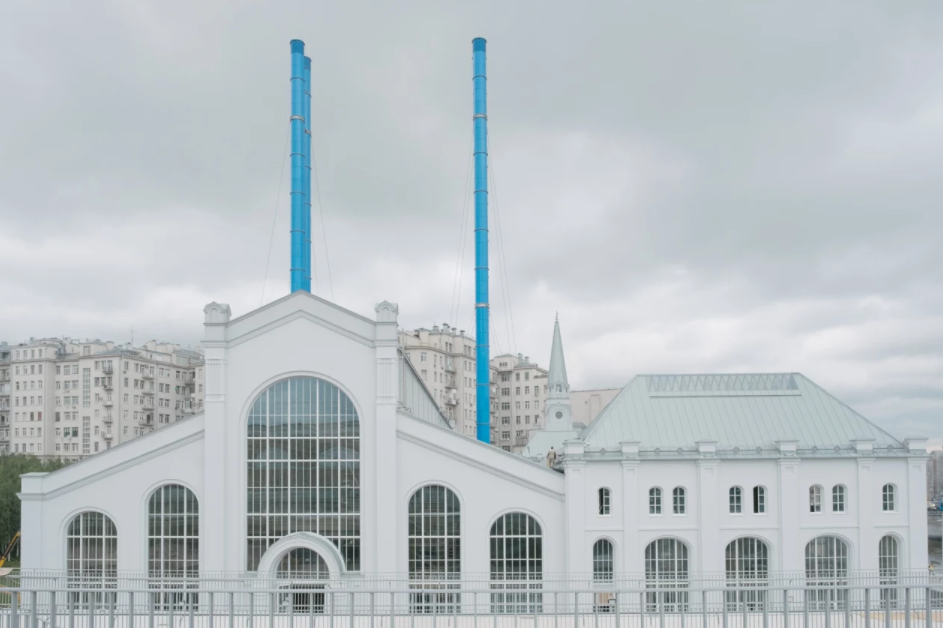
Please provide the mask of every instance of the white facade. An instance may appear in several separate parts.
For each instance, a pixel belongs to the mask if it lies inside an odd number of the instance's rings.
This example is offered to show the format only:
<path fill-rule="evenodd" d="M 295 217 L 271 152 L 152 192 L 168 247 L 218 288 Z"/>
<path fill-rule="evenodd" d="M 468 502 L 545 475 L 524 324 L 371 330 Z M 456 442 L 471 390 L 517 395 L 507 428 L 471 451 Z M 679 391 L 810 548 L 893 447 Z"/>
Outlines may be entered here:
<path fill-rule="evenodd" d="M 899 541 L 899 568 L 927 567 L 925 443 L 916 439 L 886 447 L 867 434 L 840 452 L 813 450 L 801 439 L 778 438 L 774 450 L 755 455 L 723 450 L 724 433 L 708 440 L 696 430 L 720 430 L 729 417 L 719 416 L 678 437 L 691 437 L 690 445 L 666 452 L 650 446 L 663 426 L 640 425 L 645 416 L 620 416 L 621 400 L 630 398 L 646 380 L 634 380 L 578 438 L 567 440 L 557 470 L 484 444 L 451 429 L 411 364 L 399 351 L 396 305 L 380 303 L 373 318 L 365 318 L 301 291 L 233 320 L 227 306 L 213 303 L 205 308 L 206 393 L 205 412 L 50 474 L 26 474 L 22 486 L 22 569 L 64 570 L 67 566 L 70 523 L 82 512 L 104 513 L 116 526 L 116 570 L 123 572 L 149 571 L 148 507 L 155 490 L 169 484 L 188 488 L 199 504 L 198 567 L 201 573 L 257 571 L 274 576 L 283 557 L 303 547 L 320 554 L 332 576 L 347 577 L 349 572 L 400 574 L 411 572 L 409 504 L 423 486 L 443 486 L 454 494 L 460 507 L 460 552 L 455 567 L 462 574 L 487 574 L 492 568 L 490 536 L 497 520 L 512 512 L 534 518 L 542 540 L 539 573 L 580 575 L 593 571 L 593 545 L 602 538 L 612 542 L 618 573 L 646 573 L 645 547 L 655 539 L 677 538 L 688 548 L 690 573 L 723 573 L 726 543 L 743 536 L 761 539 L 769 549 L 772 571 L 802 571 L 806 543 L 825 534 L 846 542 L 851 569 L 876 569 L 879 539 L 890 533 Z M 271 501 L 258 502 L 249 481 L 264 484 L 269 496 L 280 490 L 272 472 L 263 483 L 256 471 L 307 455 L 341 461 L 340 484 L 293 472 L 284 493 L 301 505 L 284 514 L 251 515 L 248 509 L 271 508 Z M 318 413 L 318 453 L 303 454 L 297 430 L 308 424 L 276 392 L 313 382 L 319 386 L 317 401 L 305 412 Z M 831 512 L 824 497 L 821 512 L 809 512 L 809 486 L 821 485 L 827 495 L 838 484 L 846 487 L 843 512 Z M 249 528 L 270 538 L 255 561 L 250 553 Z M 753 514 L 752 487 L 765 488 L 765 512 Z M 673 513 L 671 494 L 675 487 L 685 487 L 684 513 Z M 729 512 L 729 490 L 742 486 L 741 513 Z M 649 490 L 662 489 L 661 513 L 652 513 Z M 894 486 L 892 508 L 883 509 L 883 486 Z M 803 390 L 781 394 L 792 403 L 807 393 Z M 623 438 L 617 446 L 599 445 L 603 437 Z M 319 514 L 307 515 L 305 504 L 321 504 Z M 603 510 L 599 490 L 610 491 Z"/>

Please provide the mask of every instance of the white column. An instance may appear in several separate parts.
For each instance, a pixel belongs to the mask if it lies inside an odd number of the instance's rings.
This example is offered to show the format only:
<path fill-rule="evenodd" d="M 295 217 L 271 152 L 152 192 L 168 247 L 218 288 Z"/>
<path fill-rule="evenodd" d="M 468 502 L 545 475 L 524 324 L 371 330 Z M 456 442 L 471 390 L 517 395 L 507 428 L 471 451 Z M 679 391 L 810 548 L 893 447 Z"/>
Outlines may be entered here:
<path fill-rule="evenodd" d="M 926 506 L 927 497 L 926 492 L 926 466 L 927 462 L 926 445 L 926 439 L 921 437 L 909 437 L 905 439 L 911 457 L 908 461 L 908 492 L 906 504 L 910 536 L 907 546 L 910 548 L 909 565 L 905 564 L 904 567 L 915 569 L 925 569 L 929 566 L 928 547 L 928 530 Z"/>
<path fill-rule="evenodd" d="M 639 514 L 638 473 L 639 461 L 637 457 L 639 444 L 636 440 L 621 443 L 623 455 L 622 466 L 623 471 L 622 475 L 623 483 L 621 499 L 623 504 L 623 563 L 616 568 L 624 573 L 643 573 L 644 569 L 639 538 Z"/>
<path fill-rule="evenodd" d="M 585 496 L 585 461 L 583 457 L 585 442 L 578 440 L 570 440 L 564 442 L 564 456 L 563 463 L 565 476 L 566 496 L 566 572 L 571 578 L 592 570 L 586 568 L 590 564 L 589 553 L 584 547 L 586 505 Z"/>
<path fill-rule="evenodd" d="M 231 315 L 228 305 L 212 303 L 204 308 L 205 317 L 204 342 L 205 354 L 204 453 L 204 482 L 202 500 L 200 504 L 201 552 L 201 571 L 209 572 L 214 571 L 244 570 L 245 565 L 239 565 L 243 552 L 226 551 L 226 542 L 230 525 L 238 525 L 226 516 L 227 496 L 240 502 L 236 497 L 228 495 L 233 488 L 227 478 L 226 440 L 227 436 L 226 405 L 226 327 Z"/>
<path fill-rule="evenodd" d="M 804 547 L 800 543 L 798 532 L 800 504 L 798 472 L 799 460 L 796 456 L 798 442 L 793 440 L 777 441 L 781 456 L 778 461 L 778 481 L 779 545 L 778 551 L 779 571 L 804 572 Z"/>
<path fill-rule="evenodd" d="M 706 440 L 696 442 L 700 457 L 697 461 L 698 493 L 698 506 L 699 548 L 692 548 L 694 556 L 698 556 L 699 563 L 696 568 L 702 573 L 722 571 L 724 567 L 721 561 L 721 553 L 717 546 L 719 541 L 718 532 L 718 516 L 720 504 L 726 504 L 726 497 L 719 488 L 719 461 L 716 457 L 716 441 Z"/>
<path fill-rule="evenodd" d="M 376 384 L 375 429 L 374 436 L 368 450 L 374 452 L 373 460 L 375 465 L 373 481 L 375 495 L 373 516 L 363 517 L 362 521 L 368 524 L 362 536 L 364 543 L 371 542 L 376 544 L 373 552 L 364 546 L 364 554 L 375 556 L 374 566 L 364 565 L 363 570 L 379 573 L 394 573 L 405 572 L 407 568 L 407 557 L 397 558 L 398 539 L 407 532 L 398 528 L 399 518 L 398 508 L 396 412 L 398 395 L 397 322 L 398 306 L 384 301 L 376 306 Z"/>
<path fill-rule="evenodd" d="M 877 544 L 879 539 L 874 527 L 875 517 L 875 490 L 873 478 L 873 445 L 874 439 L 853 439 L 858 456 L 857 463 L 857 493 L 854 497 L 857 520 L 859 531 L 857 554 L 857 563 L 854 567 L 861 570 L 876 570 L 878 566 Z"/>

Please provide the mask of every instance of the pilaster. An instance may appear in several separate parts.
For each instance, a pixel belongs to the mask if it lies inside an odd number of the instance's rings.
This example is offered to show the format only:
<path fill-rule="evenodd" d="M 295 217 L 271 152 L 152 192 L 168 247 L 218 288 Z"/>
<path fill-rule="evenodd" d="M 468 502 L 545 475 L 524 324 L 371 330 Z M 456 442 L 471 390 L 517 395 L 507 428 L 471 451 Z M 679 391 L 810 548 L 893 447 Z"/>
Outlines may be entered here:
<path fill-rule="evenodd" d="M 726 498 L 719 493 L 719 459 L 715 458 L 716 441 L 698 441 L 697 443 L 701 458 L 697 460 L 698 501 L 699 545 L 699 564 L 695 568 L 702 572 L 715 572 L 723 569 L 722 556 L 722 548 L 718 548 L 719 540 L 719 504 L 726 504 Z"/>
<path fill-rule="evenodd" d="M 638 474 L 639 461 L 638 457 L 639 441 L 628 441 L 621 443 L 623 457 L 622 464 L 622 490 L 623 526 L 623 561 L 621 566 L 617 564 L 616 568 L 625 573 L 644 573 L 644 566 L 639 545 L 639 513 Z"/>
<path fill-rule="evenodd" d="M 232 313 L 227 304 L 210 303 L 204 308 L 205 386 L 204 419 L 204 488 L 201 505 L 201 528 L 212 533 L 201 535 L 201 571 L 227 571 L 244 569 L 244 565 L 237 565 L 241 553 L 226 552 L 226 541 L 230 532 L 229 527 L 239 523 L 229 521 L 226 515 L 226 497 L 235 487 L 231 485 L 226 472 L 228 463 L 226 455 L 227 428 L 226 383 L 226 329 Z"/>
<path fill-rule="evenodd" d="M 405 531 L 399 529 L 400 518 L 398 510 L 397 497 L 399 493 L 397 484 L 396 433 L 396 414 L 398 398 L 398 344 L 397 327 L 398 305 L 384 301 L 376 306 L 376 395 L 374 436 L 368 450 L 372 452 L 375 466 L 373 477 L 375 516 L 362 518 L 370 524 L 363 538 L 376 538 L 375 563 L 371 570 L 380 573 L 394 573 L 404 571 L 407 567 L 407 557 L 397 560 L 398 539 Z"/>
<path fill-rule="evenodd" d="M 798 442 L 794 440 L 776 441 L 781 454 L 778 461 L 779 531 L 779 562 L 781 571 L 799 572 L 804 570 L 804 548 L 800 547 L 798 532 L 800 507 L 798 470 L 799 466 L 799 459 L 796 455 Z"/>
<path fill-rule="evenodd" d="M 908 462 L 908 480 L 906 504 L 910 537 L 906 545 L 909 550 L 909 564 L 905 563 L 904 567 L 914 569 L 925 569 L 929 566 L 927 538 L 928 530 L 926 507 L 926 465 L 927 461 L 926 446 L 927 439 L 921 437 L 909 437 L 904 440 L 910 455 Z"/>
<path fill-rule="evenodd" d="M 580 440 L 569 440 L 564 442 L 564 456 L 563 463 L 566 486 L 566 568 L 568 575 L 575 576 L 586 572 L 588 562 L 586 558 L 589 554 L 584 547 L 586 523 L 585 478 L 585 461 L 583 457 L 585 449 L 585 443 Z"/>
<path fill-rule="evenodd" d="M 875 490 L 873 476 L 874 457 L 872 457 L 874 439 L 853 439 L 858 458 L 857 463 L 857 493 L 854 497 L 856 517 L 858 524 L 859 535 L 858 544 L 857 568 L 864 570 L 874 570 L 878 569 L 877 550 L 877 535 L 875 531 Z"/>

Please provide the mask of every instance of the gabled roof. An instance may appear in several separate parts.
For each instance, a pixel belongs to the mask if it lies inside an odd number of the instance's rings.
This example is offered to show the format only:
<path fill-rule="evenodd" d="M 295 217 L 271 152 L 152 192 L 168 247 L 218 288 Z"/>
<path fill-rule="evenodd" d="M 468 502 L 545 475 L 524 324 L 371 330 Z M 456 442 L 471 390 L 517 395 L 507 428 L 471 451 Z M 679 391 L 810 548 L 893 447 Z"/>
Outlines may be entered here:
<path fill-rule="evenodd" d="M 874 439 L 874 449 L 904 449 L 903 444 L 799 373 L 777 374 L 655 375 L 637 375 L 580 435 L 588 447 L 618 451 L 622 441 L 640 441 L 639 451 L 674 453 L 696 451 L 696 441 L 716 441 L 717 453 L 740 454 L 758 454 L 778 451 L 777 441 L 796 440 L 798 452 L 817 453 L 854 451 L 853 439 Z"/>

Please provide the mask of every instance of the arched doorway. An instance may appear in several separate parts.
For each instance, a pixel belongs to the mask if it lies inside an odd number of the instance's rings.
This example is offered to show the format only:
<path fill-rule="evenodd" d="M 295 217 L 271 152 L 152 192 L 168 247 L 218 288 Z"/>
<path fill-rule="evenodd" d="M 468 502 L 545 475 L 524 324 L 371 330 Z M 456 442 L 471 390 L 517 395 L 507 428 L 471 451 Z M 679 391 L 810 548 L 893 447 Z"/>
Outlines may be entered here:
<path fill-rule="evenodd" d="M 286 552 L 279 561 L 276 573 L 276 585 L 286 591 L 280 595 L 279 604 L 282 609 L 300 613 L 324 613 L 324 589 L 330 577 L 329 569 L 323 557 L 312 549 L 305 547 L 296 547 Z"/>

